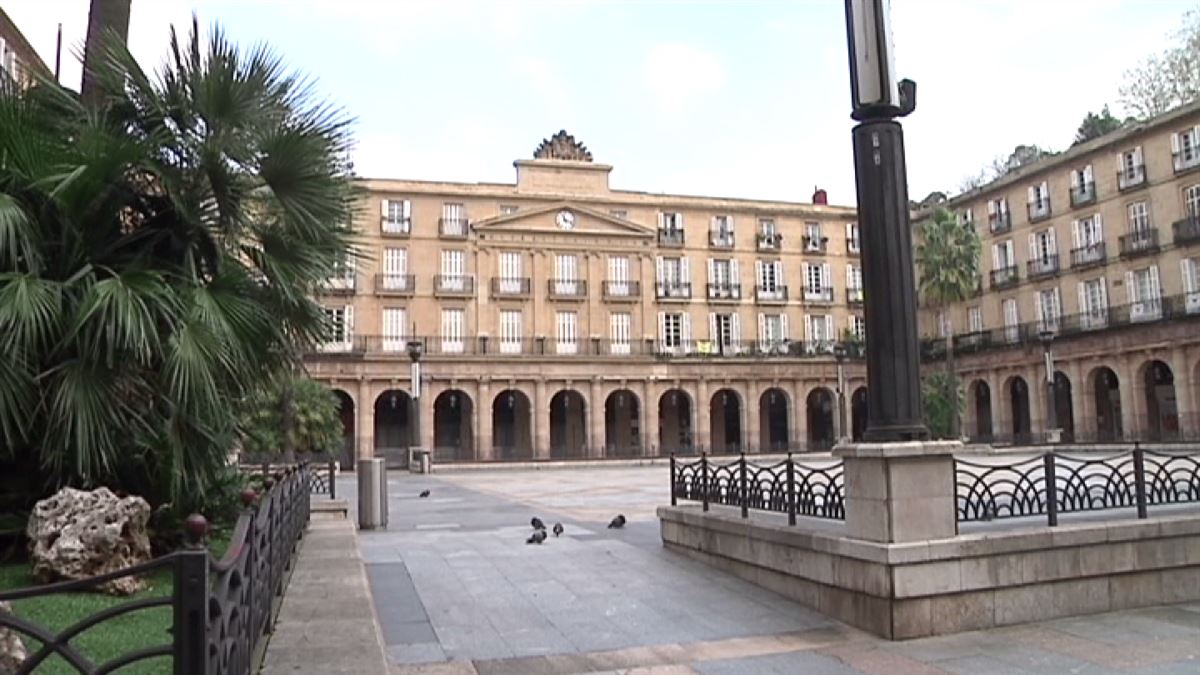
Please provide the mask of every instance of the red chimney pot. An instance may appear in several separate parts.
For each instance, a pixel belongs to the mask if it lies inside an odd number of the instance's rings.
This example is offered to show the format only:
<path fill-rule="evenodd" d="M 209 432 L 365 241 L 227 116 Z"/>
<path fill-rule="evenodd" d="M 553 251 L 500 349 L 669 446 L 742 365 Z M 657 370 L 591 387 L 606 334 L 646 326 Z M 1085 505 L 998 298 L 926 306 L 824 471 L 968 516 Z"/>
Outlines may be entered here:
<path fill-rule="evenodd" d="M 814 192 L 812 198 L 812 204 L 825 205 L 829 204 L 826 191 L 818 187 L 814 187 Z"/>

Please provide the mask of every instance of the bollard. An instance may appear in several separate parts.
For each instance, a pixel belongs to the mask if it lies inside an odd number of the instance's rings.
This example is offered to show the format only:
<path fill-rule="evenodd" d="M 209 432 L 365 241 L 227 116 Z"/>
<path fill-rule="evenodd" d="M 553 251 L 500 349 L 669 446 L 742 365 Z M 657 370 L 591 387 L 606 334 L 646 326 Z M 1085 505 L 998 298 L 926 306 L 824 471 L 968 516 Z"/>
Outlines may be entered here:
<path fill-rule="evenodd" d="M 379 458 L 359 459 L 357 470 L 358 482 L 358 512 L 360 529 L 369 530 L 386 526 L 386 494 L 380 494 L 386 491 L 386 476 L 384 460 Z"/>

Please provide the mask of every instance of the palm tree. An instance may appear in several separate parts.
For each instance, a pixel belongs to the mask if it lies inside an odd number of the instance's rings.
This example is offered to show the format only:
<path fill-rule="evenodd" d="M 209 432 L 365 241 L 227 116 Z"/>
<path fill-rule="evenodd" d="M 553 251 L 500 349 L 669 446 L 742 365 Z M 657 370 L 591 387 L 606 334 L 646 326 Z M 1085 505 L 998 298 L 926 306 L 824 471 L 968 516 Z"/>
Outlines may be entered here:
<path fill-rule="evenodd" d="M 94 72 L 103 95 L 92 105 L 48 79 L 25 93 L 0 83 L 0 352 L 0 461 L 36 469 L 46 490 L 62 484 L 112 484 L 183 509 L 197 502 L 218 478 L 237 434 L 233 406 L 281 371 L 292 368 L 304 346 L 322 337 L 325 315 L 312 297 L 352 248 L 348 225 L 356 198 L 345 160 L 350 141 L 346 116 L 317 100 L 305 79 L 286 72 L 279 58 L 263 46 L 242 54 L 216 28 L 205 44 L 194 22 L 186 46 L 171 32 L 169 62 L 151 79 L 120 43 L 110 43 Z"/>
<path fill-rule="evenodd" d="M 979 259 L 981 246 L 979 234 L 971 223 L 962 223 L 946 208 L 937 208 L 930 219 L 921 224 L 916 254 L 919 271 L 919 290 L 931 307 L 944 310 L 956 303 L 964 301 L 976 292 L 979 286 Z M 954 364 L 953 336 L 951 331 L 946 337 L 946 366 L 947 378 L 953 388 L 958 390 Z M 951 405 L 951 438 L 958 438 L 960 434 L 959 405 Z"/>

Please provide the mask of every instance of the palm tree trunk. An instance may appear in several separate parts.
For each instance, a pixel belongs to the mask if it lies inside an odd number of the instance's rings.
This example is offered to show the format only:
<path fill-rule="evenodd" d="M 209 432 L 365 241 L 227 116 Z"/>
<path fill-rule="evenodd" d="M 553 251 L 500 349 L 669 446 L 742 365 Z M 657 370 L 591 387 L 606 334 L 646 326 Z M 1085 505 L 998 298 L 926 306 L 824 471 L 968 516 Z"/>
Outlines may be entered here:
<path fill-rule="evenodd" d="M 961 439 L 958 383 L 955 369 L 953 336 L 952 332 L 946 338 L 946 371 L 950 397 L 949 403 L 951 408 L 950 427 L 950 438 L 956 440 Z"/>
<path fill-rule="evenodd" d="M 90 0 L 88 27 L 84 52 L 83 75 L 81 86 L 81 93 L 85 102 L 92 103 L 98 101 L 102 93 L 94 74 L 104 57 L 105 41 L 110 34 L 115 35 L 122 45 L 127 43 L 131 0 Z"/>

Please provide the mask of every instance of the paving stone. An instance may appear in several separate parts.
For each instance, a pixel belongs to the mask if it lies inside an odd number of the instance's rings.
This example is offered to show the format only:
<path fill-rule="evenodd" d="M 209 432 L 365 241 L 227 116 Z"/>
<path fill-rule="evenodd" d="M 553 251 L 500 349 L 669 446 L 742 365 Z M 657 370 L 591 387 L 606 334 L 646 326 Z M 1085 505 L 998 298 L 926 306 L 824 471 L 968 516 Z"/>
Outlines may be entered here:
<path fill-rule="evenodd" d="M 756 675 L 795 675 L 799 673 L 809 673 L 825 675 L 861 675 L 861 671 L 855 669 L 831 657 L 809 652 L 802 652 L 703 662 L 692 666 L 696 671 L 705 675 L 746 675 L 752 673 Z"/>

